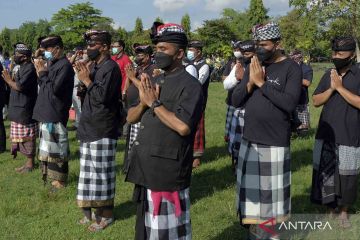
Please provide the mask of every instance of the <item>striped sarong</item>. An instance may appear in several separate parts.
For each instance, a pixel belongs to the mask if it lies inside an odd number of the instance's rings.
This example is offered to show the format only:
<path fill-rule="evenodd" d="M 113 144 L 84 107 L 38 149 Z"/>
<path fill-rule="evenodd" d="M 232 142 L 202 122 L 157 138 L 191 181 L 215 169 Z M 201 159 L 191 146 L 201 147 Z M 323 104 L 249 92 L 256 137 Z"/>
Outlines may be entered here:
<path fill-rule="evenodd" d="M 284 147 L 269 146 L 250 142 L 242 138 L 239 154 L 239 160 L 237 168 L 237 181 L 236 204 L 238 213 L 242 224 L 260 224 L 270 220 L 274 220 L 279 223 L 288 219 L 290 212 L 291 205 L 290 192 L 291 177 L 290 160 L 290 147 Z"/>

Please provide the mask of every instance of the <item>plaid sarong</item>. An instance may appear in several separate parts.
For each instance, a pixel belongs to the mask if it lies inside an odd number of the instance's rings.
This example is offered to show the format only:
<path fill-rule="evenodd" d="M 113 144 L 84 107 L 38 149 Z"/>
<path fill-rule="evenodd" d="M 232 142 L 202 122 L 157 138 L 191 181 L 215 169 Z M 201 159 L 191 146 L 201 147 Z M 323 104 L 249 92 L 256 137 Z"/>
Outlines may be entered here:
<path fill-rule="evenodd" d="M 80 142 L 80 171 L 77 195 L 77 203 L 79 207 L 97 207 L 112 206 L 114 205 L 115 189 L 115 182 L 116 178 L 115 165 L 116 165 L 115 158 L 117 141 L 113 139 L 105 138 L 92 142 Z"/>
<path fill-rule="evenodd" d="M 289 216 L 291 207 L 290 190 L 291 179 L 290 158 L 290 147 L 279 147 L 263 145 L 250 142 L 242 138 L 239 155 L 239 160 L 237 168 L 237 183 L 236 204 L 238 213 L 242 224 L 261 224 L 268 220 L 273 219 L 277 222 L 281 222 L 287 220 Z"/>
<path fill-rule="evenodd" d="M 309 129 L 310 127 L 310 117 L 309 108 L 308 104 L 304 104 L 306 105 L 298 105 L 296 108 L 296 113 L 298 118 L 301 123 L 300 129 Z"/>
<path fill-rule="evenodd" d="M 203 156 L 205 147 L 205 112 L 203 112 L 200 120 L 197 126 L 197 128 L 194 140 L 193 151 L 193 156 L 194 158 L 201 157 Z"/>
<path fill-rule="evenodd" d="M 129 145 L 128 150 L 130 151 L 134 142 L 135 141 L 137 136 L 140 129 L 140 127 L 141 123 L 139 122 L 140 123 L 132 124 L 131 123 L 130 128 Z"/>
<path fill-rule="evenodd" d="M 228 150 L 232 157 L 233 162 L 237 164 L 238 155 L 242 138 L 244 126 L 244 122 L 245 108 L 241 108 L 243 109 L 237 109 L 234 111 L 234 115 L 231 122 L 231 126 L 230 133 L 229 137 Z"/>
<path fill-rule="evenodd" d="M 190 216 L 190 203 L 189 188 L 179 191 L 181 210 L 181 215 L 176 218 L 175 205 L 164 198 L 162 198 L 158 216 L 153 216 L 154 207 L 151 196 L 151 190 L 145 189 L 145 194 L 144 199 L 138 202 L 138 207 L 136 231 L 136 235 L 135 239 L 142 240 L 146 239 L 149 240 L 192 240 L 192 234 Z"/>
<path fill-rule="evenodd" d="M 69 156 L 69 150 L 68 133 L 66 127 L 62 123 L 58 122 L 59 123 L 40 123 L 40 135 L 39 152 L 38 156 L 39 160 L 49 162 L 60 162 L 67 161 Z"/>
<path fill-rule="evenodd" d="M 236 108 L 230 105 L 227 105 L 227 111 L 226 115 L 225 130 L 224 137 L 225 139 L 229 139 L 230 133 L 231 123 L 235 109 Z"/>
<path fill-rule="evenodd" d="M 59 123 L 40 123 L 40 138 L 38 154 L 38 158 L 41 162 L 41 167 L 43 176 L 43 180 L 46 182 L 48 177 L 54 180 L 63 181 L 67 181 L 68 171 L 68 160 L 70 153 L 69 146 L 67 129 L 62 123 L 58 122 Z"/>
<path fill-rule="evenodd" d="M 38 123 L 24 124 L 17 123 L 12 121 L 10 127 L 10 138 L 12 143 L 17 143 L 31 141 L 37 138 L 39 130 Z"/>
<path fill-rule="evenodd" d="M 350 206 L 355 203 L 357 196 L 358 177 L 360 169 L 360 147 L 355 147 L 340 145 L 322 140 L 316 138 L 313 154 L 313 174 L 311 196 L 311 201 L 317 204 L 326 205 L 335 208 L 339 206 Z"/>

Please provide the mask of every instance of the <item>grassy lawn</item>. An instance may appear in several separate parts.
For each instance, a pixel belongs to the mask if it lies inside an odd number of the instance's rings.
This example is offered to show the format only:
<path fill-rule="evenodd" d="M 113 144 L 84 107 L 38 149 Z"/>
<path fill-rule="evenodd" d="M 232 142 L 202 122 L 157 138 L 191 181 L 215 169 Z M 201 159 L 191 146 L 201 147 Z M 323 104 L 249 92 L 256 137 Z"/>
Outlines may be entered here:
<path fill-rule="evenodd" d="M 56 193 L 49 193 L 49 186 L 44 186 L 41 179 L 41 171 L 37 169 L 28 175 L 20 175 L 15 173 L 14 168 L 23 164 L 25 158 L 20 156 L 14 161 L 8 151 L 0 156 L 0 239 L 134 239 L 135 207 L 131 200 L 133 185 L 124 182 L 124 176 L 121 171 L 125 144 L 123 140 L 119 141 L 116 159 L 118 167 L 115 206 L 116 223 L 103 232 L 94 234 L 88 232 L 85 227 L 77 225 L 77 221 L 82 216 L 76 204 L 76 192 L 79 170 L 79 158 L 78 143 L 75 137 L 75 132 L 70 132 L 71 153 L 70 170 L 68 187 Z M 225 107 L 224 101 L 226 93 L 220 83 L 210 83 L 209 100 L 206 116 L 207 146 L 205 158 L 200 168 L 194 171 L 191 188 L 193 239 L 210 239 L 214 240 L 237 239 L 245 239 L 245 232 L 240 228 L 235 211 L 235 178 L 230 168 L 231 164 L 230 158 L 227 154 L 223 137 L 224 133 Z M 321 110 L 311 107 L 311 133 L 308 137 L 294 139 L 291 146 L 292 154 L 292 213 L 321 213 L 325 210 L 310 203 L 309 198 L 312 170 L 312 151 L 315 130 Z M 315 73 L 315 80 L 308 93 L 312 93 L 324 71 L 324 64 L 314 65 Z M 337 236 L 325 232 L 329 237 L 342 236 L 343 232 L 336 232 Z M 319 235 L 309 234 L 307 239 L 318 239 Z M 350 231 L 348 238 L 356 235 Z M 355 209 L 359 209 L 360 202 L 358 201 Z M 5 122 L 8 130 L 9 123 Z"/>

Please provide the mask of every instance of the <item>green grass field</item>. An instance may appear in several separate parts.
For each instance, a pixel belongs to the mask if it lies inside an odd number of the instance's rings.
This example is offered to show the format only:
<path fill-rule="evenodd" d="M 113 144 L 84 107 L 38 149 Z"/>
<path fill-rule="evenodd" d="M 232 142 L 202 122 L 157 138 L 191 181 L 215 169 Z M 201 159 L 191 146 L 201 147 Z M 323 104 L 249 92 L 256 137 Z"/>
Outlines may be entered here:
<path fill-rule="evenodd" d="M 78 144 L 74 132 L 70 132 L 71 153 L 70 170 L 68 188 L 54 193 L 49 193 L 49 186 L 44 186 L 39 168 L 27 175 L 18 175 L 13 169 L 23 164 L 25 158 L 20 156 L 14 161 L 8 151 L 0 156 L 0 239 L 134 239 L 135 207 L 131 200 L 133 185 L 124 182 L 124 176 L 121 171 L 123 162 L 124 140 L 119 141 L 116 159 L 118 167 L 115 206 L 116 223 L 101 233 L 89 233 L 86 228 L 76 224 L 82 216 L 76 204 L 76 192 L 79 170 L 79 157 Z M 238 239 L 245 239 L 245 233 L 239 225 L 235 210 L 235 178 L 231 170 L 231 163 L 230 158 L 227 154 L 223 137 L 224 133 L 225 107 L 224 101 L 226 93 L 220 83 L 210 83 L 209 101 L 206 113 L 206 127 L 207 145 L 205 157 L 200 168 L 193 172 L 191 191 L 193 239 L 199 240 L 208 239 L 215 240 Z M 322 213 L 324 209 L 311 204 L 309 198 L 312 170 L 312 150 L 315 130 L 321 110 L 311 107 L 311 134 L 305 138 L 297 138 L 293 140 L 291 145 L 292 155 L 292 213 Z M 315 72 L 314 81 L 308 93 L 312 93 L 325 69 L 325 65 L 314 65 Z M 347 233 L 341 232 L 323 233 L 326 237 L 341 238 L 345 233 L 348 239 L 356 235 L 352 230 Z M 307 239 L 318 239 L 320 235 L 307 235 Z M 360 202 L 358 201 L 354 209 L 359 209 Z M 9 123 L 5 122 L 8 130 Z"/>

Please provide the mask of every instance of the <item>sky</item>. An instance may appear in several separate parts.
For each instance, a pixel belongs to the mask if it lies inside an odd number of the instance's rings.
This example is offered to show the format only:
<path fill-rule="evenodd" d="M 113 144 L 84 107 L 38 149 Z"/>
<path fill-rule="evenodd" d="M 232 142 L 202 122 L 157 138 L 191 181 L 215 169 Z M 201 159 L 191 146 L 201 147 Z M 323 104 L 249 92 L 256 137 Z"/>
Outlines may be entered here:
<path fill-rule="evenodd" d="M 122 27 L 128 30 L 134 29 L 135 19 L 139 16 L 143 21 L 144 28 L 149 28 L 154 20 L 158 16 L 166 22 L 180 23 L 181 17 L 187 13 L 190 15 L 192 30 L 202 25 L 203 21 L 220 17 L 223 8 L 232 8 L 239 11 L 243 11 L 249 7 L 249 0 L 88 0 L 96 8 L 102 10 L 102 15 L 113 19 L 114 23 L 114 27 Z M 0 0 L 0 31 L 5 27 L 10 28 L 17 28 L 23 23 L 27 21 L 36 21 L 40 19 L 44 19 L 51 20 L 51 16 L 62 8 L 65 8 L 71 4 L 86 2 L 86 0 L 81 1 L 69 0 Z M 269 9 L 269 16 L 278 16 L 285 15 L 290 9 L 288 4 L 288 0 L 263 0 L 265 7 Z"/>

